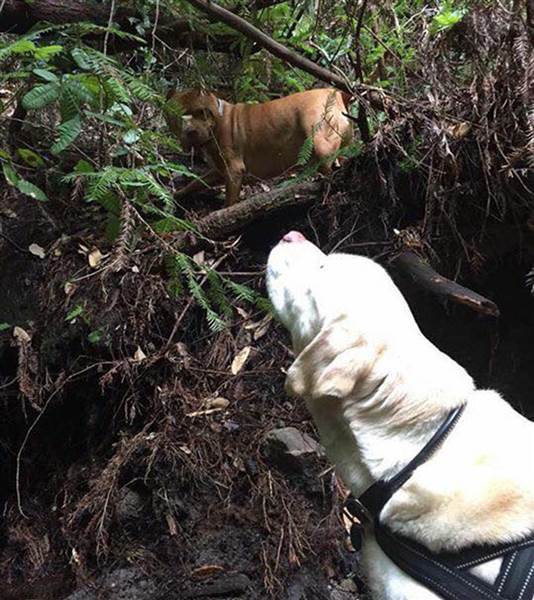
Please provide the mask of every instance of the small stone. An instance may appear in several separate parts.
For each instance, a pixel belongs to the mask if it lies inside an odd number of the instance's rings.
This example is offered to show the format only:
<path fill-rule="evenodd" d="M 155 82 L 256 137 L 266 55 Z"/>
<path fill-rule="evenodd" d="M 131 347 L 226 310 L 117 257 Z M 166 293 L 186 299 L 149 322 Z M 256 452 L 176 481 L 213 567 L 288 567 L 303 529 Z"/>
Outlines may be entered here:
<path fill-rule="evenodd" d="M 270 460 L 282 469 L 288 469 L 292 471 L 303 471 L 309 459 L 317 458 L 323 454 L 322 447 L 310 436 L 300 431 L 294 427 L 285 427 L 272 430 L 268 433 L 265 440 L 264 449 L 265 453 Z"/>

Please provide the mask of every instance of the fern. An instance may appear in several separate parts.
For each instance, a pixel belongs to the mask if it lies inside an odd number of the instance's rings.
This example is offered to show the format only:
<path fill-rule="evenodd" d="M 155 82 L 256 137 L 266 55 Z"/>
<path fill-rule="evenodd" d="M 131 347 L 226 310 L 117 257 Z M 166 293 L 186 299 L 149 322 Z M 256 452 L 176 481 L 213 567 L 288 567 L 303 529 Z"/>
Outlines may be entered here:
<path fill-rule="evenodd" d="M 41 109 L 55 102 L 60 97 L 60 86 L 56 83 L 50 83 L 46 84 L 40 85 L 34 87 L 28 92 L 25 95 L 22 100 L 23 107 L 27 110 L 32 110 Z"/>
<path fill-rule="evenodd" d="M 224 283 L 221 276 L 217 272 L 210 268 L 206 268 L 206 273 L 209 285 L 208 294 L 213 303 L 222 314 L 226 317 L 230 317 L 232 314 L 232 307 L 225 292 Z"/>
<path fill-rule="evenodd" d="M 36 47 L 33 41 L 30 40 L 29 37 L 25 37 L 18 40 L 0 49 L 0 61 L 3 61 L 15 54 L 20 54 L 33 53 Z"/>
<path fill-rule="evenodd" d="M 80 115 L 76 115 L 76 116 L 58 126 L 59 138 L 53 145 L 51 149 L 52 154 L 57 155 L 67 148 L 77 138 L 81 132 L 81 120 Z"/>
<path fill-rule="evenodd" d="M 153 91 L 152 88 L 131 75 L 123 71 L 123 77 L 126 82 L 129 89 L 134 96 L 144 102 L 148 102 L 160 100 L 160 96 Z"/>
<path fill-rule="evenodd" d="M 297 162 L 297 166 L 303 166 L 307 164 L 311 159 L 313 154 L 314 146 L 314 130 L 312 133 L 304 142 L 299 151 Z"/>
<path fill-rule="evenodd" d="M 229 290 L 235 297 L 239 301 L 243 301 L 251 303 L 255 302 L 256 296 L 255 292 L 246 286 L 234 282 L 228 279 L 225 279 L 226 286 Z"/>
<path fill-rule="evenodd" d="M 184 275 L 186 280 L 187 286 L 192 296 L 196 301 L 199 306 L 203 309 L 206 314 L 208 325 L 212 331 L 219 331 L 225 328 L 225 322 L 212 307 L 208 297 L 196 279 L 196 274 L 195 272 L 196 266 L 191 258 L 179 252 L 175 257 L 176 267 L 179 273 Z"/>
<path fill-rule="evenodd" d="M 103 82 L 103 88 L 106 94 L 110 105 L 116 102 L 121 102 L 126 104 L 130 104 L 131 98 L 129 92 L 115 76 L 108 76 Z"/>

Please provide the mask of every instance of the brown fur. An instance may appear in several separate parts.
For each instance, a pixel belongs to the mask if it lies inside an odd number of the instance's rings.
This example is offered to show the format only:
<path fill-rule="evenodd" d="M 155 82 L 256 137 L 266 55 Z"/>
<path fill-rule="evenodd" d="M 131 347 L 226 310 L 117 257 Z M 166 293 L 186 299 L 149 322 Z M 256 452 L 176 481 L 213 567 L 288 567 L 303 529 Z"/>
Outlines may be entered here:
<path fill-rule="evenodd" d="M 166 111 L 167 121 L 172 132 L 180 138 L 185 149 L 194 149 L 203 151 L 212 167 L 203 178 L 208 186 L 224 182 L 226 187 L 226 207 L 238 201 L 244 175 L 262 179 L 279 176 L 295 167 L 300 150 L 307 139 L 313 136 L 313 159 L 320 163 L 320 172 L 329 173 L 336 154 L 340 148 L 347 145 L 352 140 L 352 126 L 350 120 L 342 114 L 347 111 L 349 95 L 334 89 L 316 89 L 298 93 L 261 104 L 233 104 L 220 100 L 212 93 L 196 89 L 181 92 L 175 91 L 168 96 L 171 110 Z M 178 193 L 183 195 L 202 189 L 202 184 L 195 180 Z M 185 123 L 182 116 L 190 117 Z"/>

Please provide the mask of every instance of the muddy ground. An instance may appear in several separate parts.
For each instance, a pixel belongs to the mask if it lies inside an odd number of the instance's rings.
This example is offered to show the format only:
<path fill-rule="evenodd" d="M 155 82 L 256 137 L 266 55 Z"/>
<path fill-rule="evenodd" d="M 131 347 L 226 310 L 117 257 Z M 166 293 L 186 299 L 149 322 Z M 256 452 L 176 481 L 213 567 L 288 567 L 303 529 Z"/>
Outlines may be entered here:
<path fill-rule="evenodd" d="M 200 310 L 191 307 L 170 344 L 169 335 L 186 302 L 169 297 L 159 257 L 134 253 L 125 271 L 84 277 L 87 257 L 82 248 L 105 247 L 89 222 L 84 226 L 67 214 L 44 212 L 39 206 L 11 198 L 1 211 L 0 322 L 8 324 L 0 336 L 0 438 L 3 521 L 0 529 L 2 598 L 22 600 L 120 598 L 261 598 L 337 600 L 359 597 L 350 573 L 357 572 L 357 555 L 349 551 L 339 515 L 344 491 L 318 447 L 278 433 L 286 429 L 318 439 L 304 407 L 283 394 L 283 371 L 291 362 L 286 334 L 262 312 L 244 304 L 228 330 L 211 333 Z M 534 305 L 523 279 L 532 258 L 513 249 L 466 283 L 499 304 L 502 314 L 498 320 L 480 315 L 467 308 L 441 303 L 393 270 L 393 275 L 407 296 L 425 334 L 468 369 L 480 386 L 496 387 L 527 416 L 534 416 L 532 340 L 534 336 Z M 296 225 L 313 239 L 307 215 L 289 215 L 282 220 L 257 225 L 246 231 L 236 250 L 231 251 L 224 269 L 248 273 L 243 279 L 262 293 L 262 270 L 269 249 L 282 232 Z M 251 347 L 246 363 L 235 376 L 230 367 L 240 349 Z M 206 400 L 224 399 L 218 410 L 204 415 Z M 91 331 L 101 328 L 110 334 L 95 343 L 87 340 Z M 33 242 L 47 251 L 44 259 L 27 252 Z M 66 318 L 77 305 L 84 305 L 85 318 Z M 374 245 L 363 250 L 384 260 Z M 319 233 L 321 243 L 326 249 L 333 242 Z M 64 284 L 73 281 L 74 292 Z"/>

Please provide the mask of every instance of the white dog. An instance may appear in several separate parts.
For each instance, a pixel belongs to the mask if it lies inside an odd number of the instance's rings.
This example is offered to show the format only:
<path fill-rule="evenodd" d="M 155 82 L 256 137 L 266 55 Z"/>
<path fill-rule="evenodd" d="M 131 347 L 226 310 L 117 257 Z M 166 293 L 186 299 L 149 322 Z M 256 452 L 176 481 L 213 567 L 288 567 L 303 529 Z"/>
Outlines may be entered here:
<path fill-rule="evenodd" d="M 416 541 L 432 553 L 457 552 L 477 544 L 497 545 L 522 540 L 534 534 L 534 471 L 533 467 L 534 425 L 512 409 L 495 391 L 476 389 L 470 376 L 460 365 L 436 348 L 419 329 L 404 298 L 383 268 L 368 258 L 337 253 L 327 256 L 298 232 L 291 232 L 270 253 L 267 269 L 267 287 L 276 315 L 290 332 L 296 357 L 287 374 L 286 391 L 305 399 L 330 460 L 356 497 L 377 480 L 388 480 L 406 466 L 422 449 L 453 408 L 465 405 L 462 416 L 443 444 L 390 499 L 380 514 L 380 520 L 395 533 Z M 437 595 L 398 568 L 377 543 L 371 527 L 365 534 L 361 557 L 364 573 L 376 600 L 427 600 L 458 596 Z M 502 554 L 466 571 L 487 585 L 493 584 L 499 575 L 503 559 Z M 529 600 L 532 596 L 533 565 L 514 599 Z"/>

